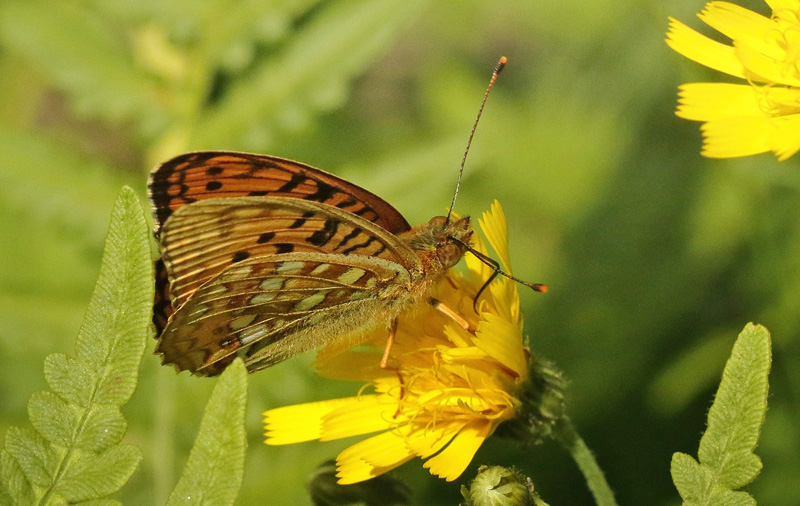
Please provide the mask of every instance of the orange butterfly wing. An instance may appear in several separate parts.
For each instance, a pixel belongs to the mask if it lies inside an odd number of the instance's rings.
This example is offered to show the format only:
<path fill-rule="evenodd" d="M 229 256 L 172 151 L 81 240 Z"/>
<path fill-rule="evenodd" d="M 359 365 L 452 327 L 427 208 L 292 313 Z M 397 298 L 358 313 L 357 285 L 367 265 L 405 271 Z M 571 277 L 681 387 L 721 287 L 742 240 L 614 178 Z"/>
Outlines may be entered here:
<path fill-rule="evenodd" d="M 157 166 L 151 174 L 148 187 L 156 221 L 155 234 L 157 238 L 169 216 L 184 205 L 213 198 L 265 196 L 277 196 L 300 199 L 327 204 L 361 217 L 394 234 L 405 232 L 411 228 L 403 216 L 383 199 L 360 187 L 321 170 L 293 161 L 264 155 L 218 151 L 185 153 Z M 169 318 L 177 307 L 171 303 L 168 274 L 162 259 L 156 262 L 156 287 L 153 320 L 159 336 L 162 332 Z"/>
<path fill-rule="evenodd" d="M 158 166 L 152 173 L 148 186 L 156 220 L 156 235 L 170 214 L 183 205 L 211 198 L 254 196 L 280 196 L 303 199 L 327 204 L 359 216 L 395 234 L 406 231 L 411 228 L 403 216 L 389 204 L 369 191 L 326 172 L 301 163 L 275 157 L 245 153 L 208 151 L 188 153 L 176 157 Z"/>

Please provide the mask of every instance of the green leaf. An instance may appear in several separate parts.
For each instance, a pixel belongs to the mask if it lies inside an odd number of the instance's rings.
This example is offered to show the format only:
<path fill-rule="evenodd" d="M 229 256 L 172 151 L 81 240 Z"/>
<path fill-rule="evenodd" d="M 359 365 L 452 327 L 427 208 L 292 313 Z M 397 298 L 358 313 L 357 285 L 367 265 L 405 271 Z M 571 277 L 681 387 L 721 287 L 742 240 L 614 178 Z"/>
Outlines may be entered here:
<path fill-rule="evenodd" d="M 44 437 L 34 430 L 26 428 L 10 427 L 6 435 L 5 448 L 8 453 L 16 459 L 30 484 L 37 487 L 52 487 L 54 473 L 57 467 L 57 457 L 56 453 Z"/>
<path fill-rule="evenodd" d="M 114 492 L 124 485 L 135 470 L 142 457 L 141 450 L 131 445 L 117 445 L 98 455 L 87 453 L 70 464 L 67 472 L 58 484 L 58 492 L 65 499 L 71 502 L 83 501 L 108 495 Z"/>
<path fill-rule="evenodd" d="M 138 449 L 129 445 L 119 445 L 127 425 L 119 409 L 131 396 L 136 386 L 138 369 L 150 329 L 150 311 L 153 295 L 148 226 L 137 197 L 130 188 L 123 188 L 114 206 L 99 277 L 77 340 L 75 359 L 56 353 L 45 360 L 45 376 L 53 391 L 33 393 L 28 404 L 29 416 L 34 429 L 11 427 L 7 433 L 2 463 L 5 492 L 14 503 L 27 504 L 31 502 L 115 504 L 101 499 L 119 489 L 132 474 L 142 457 Z M 27 500 L 32 493 L 36 500 Z M 28 486 L 20 481 L 20 474 Z"/>
<path fill-rule="evenodd" d="M 739 335 L 724 370 L 721 382 L 708 416 L 708 427 L 700 442 L 698 462 L 688 455 L 680 453 L 673 454 L 671 469 L 673 480 L 686 505 L 755 505 L 755 501 L 748 493 L 735 491 L 751 482 L 758 474 L 762 466 L 760 459 L 753 452 L 756 446 L 767 407 L 768 377 L 771 364 L 771 344 L 769 332 L 762 326 L 750 323 Z"/>
<path fill-rule="evenodd" d="M 200 428 L 183 473 L 178 483 L 168 499 L 167 506 L 186 505 L 229 505 L 233 504 L 242 482 L 246 441 L 244 424 L 247 384 L 246 370 L 242 361 L 237 359 L 221 375 L 206 406 Z"/>
<path fill-rule="evenodd" d="M 149 232 L 142 209 L 133 191 L 125 187 L 121 193 L 113 212 L 100 274 L 84 321 L 79 332 L 76 347 L 76 359 L 89 367 L 96 368 L 95 384 L 92 401 L 101 404 L 123 405 L 131 397 L 136 385 L 136 375 L 150 329 L 150 318 L 153 295 L 152 276 L 153 267 L 150 255 Z"/>
<path fill-rule="evenodd" d="M 749 324 L 741 333 L 734 346 L 731 357 L 726 364 L 721 383 L 708 416 L 708 428 L 701 440 L 698 454 L 700 462 L 718 471 L 721 484 L 733 489 L 739 488 L 751 482 L 761 470 L 761 460 L 752 453 L 756 446 L 767 407 L 768 378 L 771 362 L 770 337 L 768 331 L 763 327 Z"/>

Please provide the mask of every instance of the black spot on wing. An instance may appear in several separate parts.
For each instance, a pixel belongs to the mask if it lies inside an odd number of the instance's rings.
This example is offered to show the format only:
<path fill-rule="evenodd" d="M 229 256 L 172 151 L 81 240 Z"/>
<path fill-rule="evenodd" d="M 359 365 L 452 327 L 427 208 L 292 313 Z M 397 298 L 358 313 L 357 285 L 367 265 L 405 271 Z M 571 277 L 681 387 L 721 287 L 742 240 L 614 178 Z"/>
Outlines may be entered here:
<path fill-rule="evenodd" d="M 328 184 L 321 181 L 316 181 L 317 189 L 315 193 L 307 195 L 304 199 L 319 202 L 324 202 L 333 198 L 333 197 L 339 190 L 332 186 Z"/>
<path fill-rule="evenodd" d="M 376 239 L 373 237 L 369 237 L 366 241 L 360 244 L 357 244 L 350 247 L 342 251 L 342 254 L 346 255 L 351 253 L 356 250 L 361 248 L 365 248 L 371 244 Z"/>
<path fill-rule="evenodd" d="M 288 228 L 293 229 L 299 228 L 305 224 L 308 218 L 313 217 L 315 213 L 312 211 L 307 211 L 302 214 L 301 218 L 296 219 Z"/>
<path fill-rule="evenodd" d="M 262 244 L 270 242 L 275 236 L 275 232 L 265 232 L 260 235 L 257 241 L 258 244 Z"/>
<path fill-rule="evenodd" d="M 298 173 L 294 173 L 289 180 L 276 191 L 280 192 L 291 192 L 308 179 L 305 175 Z"/>
<path fill-rule="evenodd" d="M 241 251 L 237 252 L 233 255 L 232 262 L 235 263 L 240 262 L 246 259 L 250 256 L 249 252 L 244 251 Z"/>
<path fill-rule="evenodd" d="M 338 249 L 344 246 L 351 240 L 361 234 L 364 231 L 359 227 L 355 227 L 351 232 L 344 237 L 336 247 Z"/>
<path fill-rule="evenodd" d="M 338 228 L 339 222 L 332 219 L 326 219 L 323 228 L 314 232 L 311 236 L 306 239 L 307 242 L 319 247 L 328 243 L 335 234 Z"/>

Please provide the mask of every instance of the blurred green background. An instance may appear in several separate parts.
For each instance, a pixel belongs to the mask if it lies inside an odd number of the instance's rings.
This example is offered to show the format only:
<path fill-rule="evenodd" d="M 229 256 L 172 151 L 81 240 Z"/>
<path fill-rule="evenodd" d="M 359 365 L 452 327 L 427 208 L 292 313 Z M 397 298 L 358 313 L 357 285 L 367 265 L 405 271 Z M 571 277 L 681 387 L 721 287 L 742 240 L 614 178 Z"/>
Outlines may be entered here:
<path fill-rule="evenodd" d="M 504 54 L 510 61 L 492 94 L 474 141 L 456 211 L 477 216 L 498 198 L 509 216 L 511 252 L 517 276 L 551 286 L 547 295 L 521 291 L 526 327 L 533 351 L 558 363 L 568 379 L 569 411 L 623 504 L 678 504 L 668 472 L 673 451 L 696 453 L 708 406 L 736 334 L 749 320 L 765 324 L 775 337 L 770 406 L 759 449 L 765 470 L 750 489 L 761 504 L 794 505 L 800 472 L 800 313 L 800 173 L 797 158 L 779 164 L 771 154 L 729 161 L 701 159 L 699 127 L 673 116 L 677 84 L 721 78 L 671 52 L 663 41 L 669 14 L 697 27 L 702 1 L 649 2 L 630 0 L 477 2 L 259 0 L 155 1 L 88 0 L 65 2 L 2 0 L 0 14 L 0 431 L 25 422 L 29 394 L 45 388 L 41 363 L 49 352 L 70 352 L 95 280 L 111 206 L 121 184 L 132 185 L 144 200 L 146 175 L 155 162 L 195 148 L 242 150 L 285 156 L 334 172 L 384 197 L 416 224 L 446 210 L 471 124 L 496 60 Z M 316 466 L 354 441 L 267 447 L 262 444 L 261 411 L 282 405 L 354 394 L 358 386 L 319 379 L 305 367 L 311 357 L 301 357 L 251 376 L 248 412 L 249 451 L 239 504 L 309 504 L 304 481 Z M 138 390 L 125 412 L 130 426 L 127 439 L 142 447 L 146 458 L 119 498 L 127 504 L 162 504 L 182 469 L 213 381 L 176 374 L 147 353 Z M 526 450 L 494 437 L 483 446 L 463 481 L 482 463 L 518 465 L 550 504 L 593 504 L 572 461 L 555 443 Z M 397 472 L 412 484 L 417 504 L 458 504 L 460 485 L 431 478 L 416 459 Z M 768 15 L 764 3 L 738 2 Z"/>

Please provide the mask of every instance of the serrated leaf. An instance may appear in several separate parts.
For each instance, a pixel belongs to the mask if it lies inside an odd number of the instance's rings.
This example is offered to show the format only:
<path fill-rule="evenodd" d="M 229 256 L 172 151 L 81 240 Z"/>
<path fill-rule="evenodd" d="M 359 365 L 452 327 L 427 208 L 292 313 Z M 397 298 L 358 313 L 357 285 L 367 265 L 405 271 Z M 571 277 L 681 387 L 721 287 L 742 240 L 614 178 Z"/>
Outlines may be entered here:
<path fill-rule="evenodd" d="M 52 483 L 52 477 L 56 467 L 57 454 L 42 436 L 32 429 L 20 428 L 11 426 L 6 435 L 5 448 L 8 453 L 16 459 L 29 482 L 40 487 L 49 487 Z"/>
<path fill-rule="evenodd" d="M 121 192 L 112 214 L 100 273 L 85 318 L 78 335 L 76 347 L 76 358 L 96 375 L 92 402 L 96 403 L 121 405 L 129 399 L 136 385 L 136 376 L 150 328 L 150 316 L 152 301 L 152 263 L 150 259 L 149 235 L 144 219 L 142 209 L 133 191 L 126 188 Z"/>
<path fill-rule="evenodd" d="M 689 504 L 703 496 L 710 488 L 712 479 L 710 470 L 703 468 L 692 456 L 682 453 L 676 453 L 672 455 L 671 468 L 671 473 L 673 482 L 686 503 Z"/>
<path fill-rule="evenodd" d="M 135 470 L 142 457 L 142 453 L 138 448 L 131 445 L 119 445 L 111 448 L 105 452 L 98 454 L 83 453 L 79 458 L 75 458 L 60 481 L 56 484 L 55 491 L 65 499 L 71 502 L 85 501 L 90 499 L 103 497 L 114 492 L 125 484 Z"/>
<path fill-rule="evenodd" d="M 246 370 L 242 361 L 238 358 L 221 375 L 206 406 L 198 435 L 193 446 L 182 475 L 167 502 L 167 506 L 188 505 L 232 505 L 235 499 L 242 482 L 246 441 L 244 426 L 247 384 Z"/>
<path fill-rule="evenodd" d="M 708 416 L 708 427 L 700 442 L 699 463 L 687 454 L 675 453 L 672 458 L 671 471 L 673 482 L 687 506 L 748 506 L 757 504 L 748 493 L 734 490 L 751 482 L 761 469 L 761 461 L 753 452 L 757 443 L 767 406 L 768 378 L 771 362 L 771 350 L 770 335 L 766 328 L 751 323 L 739 334 L 724 370 L 721 382 Z"/>
<path fill-rule="evenodd" d="M 45 377 L 55 392 L 33 393 L 29 402 L 29 414 L 35 430 L 11 427 L 6 437 L 6 449 L 24 475 L 38 500 L 45 497 L 52 504 L 92 501 L 96 504 L 116 504 L 102 499 L 117 490 L 129 479 L 141 459 L 141 452 L 131 445 L 116 445 L 123 437 L 127 425 L 118 407 L 129 399 L 136 385 L 138 367 L 150 328 L 149 318 L 153 295 L 149 232 L 141 205 L 132 190 L 123 187 L 113 208 L 100 273 L 76 344 L 77 358 L 56 354 L 45 360 Z M 11 498 L 14 502 L 25 504 L 36 501 L 24 501 L 24 488 L 16 487 L 20 494 Z M 13 461 L 3 469 L 14 470 Z"/>
<path fill-rule="evenodd" d="M 768 331 L 762 326 L 748 324 L 739 336 L 724 370 L 721 382 L 708 416 L 708 427 L 701 440 L 698 452 L 699 461 L 715 470 L 719 475 L 720 484 L 731 489 L 739 488 L 751 482 L 757 475 L 761 468 L 760 460 L 752 454 L 757 443 L 767 406 L 768 378 L 771 362 L 770 337 Z"/>
<path fill-rule="evenodd" d="M 35 392 L 31 397 L 28 404 L 28 411 L 29 417 L 35 429 L 47 440 L 52 444 L 64 447 L 69 446 L 74 429 L 78 422 L 77 412 L 52 392 Z"/>

